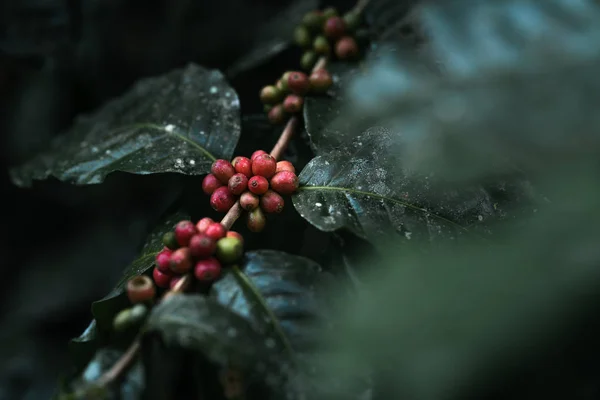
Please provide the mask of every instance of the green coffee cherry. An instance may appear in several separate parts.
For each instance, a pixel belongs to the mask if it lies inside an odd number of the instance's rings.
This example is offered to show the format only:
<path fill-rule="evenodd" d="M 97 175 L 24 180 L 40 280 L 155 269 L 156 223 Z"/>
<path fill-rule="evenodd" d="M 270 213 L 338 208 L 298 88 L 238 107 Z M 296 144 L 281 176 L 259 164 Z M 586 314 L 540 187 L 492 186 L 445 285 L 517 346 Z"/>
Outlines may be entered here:
<path fill-rule="evenodd" d="M 223 263 L 232 263 L 238 260 L 242 257 L 243 253 L 243 245 L 241 241 L 237 238 L 233 237 L 226 237 L 221 239 L 217 242 L 216 253 L 216 257 Z"/>
<path fill-rule="evenodd" d="M 289 75 L 290 75 L 292 71 L 286 71 L 282 76 L 280 80 L 278 81 L 277 86 L 280 87 L 280 92 L 281 90 L 282 94 L 286 94 L 290 92 L 290 90 L 288 84 Z"/>
<path fill-rule="evenodd" d="M 317 54 L 313 51 L 306 51 L 302 56 L 300 63 L 303 70 L 310 71 L 316 63 L 318 58 Z"/>
<path fill-rule="evenodd" d="M 326 37 L 320 35 L 316 37 L 313 43 L 313 48 L 316 54 L 320 55 L 327 56 L 331 53 L 331 47 Z"/>
<path fill-rule="evenodd" d="M 300 26 L 295 29 L 294 34 L 294 42 L 299 46 L 303 48 L 310 48 L 312 41 L 311 35 L 309 31 L 306 27 L 302 26 Z"/>
<path fill-rule="evenodd" d="M 115 317 L 113 321 L 113 329 L 118 332 L 122 332 L 140 324 L 145 318 L 148 312 L 146 305 L 140 303 L 130 308 L 125 309 L 120 311 Z"/>
<path fill-rule="evenodd" d="M 325 19 L 322 12 L 318 11 L 312 11 L 304 15 L 302 22 L 302 25 L 306 27 L 309 31 L 316 32 L 321 31 Z"/>
<path fill-rule="evenodd" d="M 275 86 L 269 85 L 261 89 L 260 95 L 260 99 L 263 104 L 275 104 L 281 101 L 282 97 L 281 91 Z"/>
<path fill-rule="evenodd" d="M 168 248 L 172 250 L 179 248 L 179 245 L 177 241 L 175 233 L 172 231 L 168 231 L 170 232 L 165 233 L 163 237 L 163 244 Z"/>
<path fill-rule="evenodd" d="M 329 7 L 322 11 L 322 13 L 325 21 L 326 20 L 334 16 L 338 16 L 338 12 L 336 8 L 333 7 Z"/>
<path fill-rule="evenodd" d="M 349 12 L 343 16 L 343 19 L 346 25 L 347 30 L 352 32 L 359 28 L 361 24 L 362 20 L 362 18 L 361 14 L 353 12 Z"/>

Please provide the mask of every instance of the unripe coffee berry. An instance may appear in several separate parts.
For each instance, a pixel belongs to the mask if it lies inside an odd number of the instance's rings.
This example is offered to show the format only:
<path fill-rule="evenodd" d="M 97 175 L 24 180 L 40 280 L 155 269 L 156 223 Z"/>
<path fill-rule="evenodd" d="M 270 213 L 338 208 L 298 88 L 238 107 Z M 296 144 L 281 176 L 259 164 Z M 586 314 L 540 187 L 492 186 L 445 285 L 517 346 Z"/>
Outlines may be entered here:
<path fill-rule="evenodd" d="M 268 118 L 271 123 L 275 125 L 279 125 L 281 124 L 285 121 L 286 115 L 284 108 L 282 104 L 279 104 L 275 106 L 268 112 Z"/>
<path fill-rule="evenodd" d="M 244 241 L 243 236 L 239 233 L 235 231 L 228 231 L 226 235 L 226 237 L 229 237 L 236 238 L 242 242 L 243 245 Z"/>
<path fill-rule="evenodd" d="M 334 16 L 327 19 L 324 25 L 323 29 L 325 36 L 331 39 L 337 39 L 341 37 L 345 34 L 346 30 L 346 26 L 344 20 L 338 16 Z"/>
<path fill-rule="evenodd" d="M 174 233 L 177 241 L 180 246 L 187 246 L 192 236 L 196 234 L 196 229 L 194 224 L 190 221 L 181 221 L 176 225 Z"/>
<path fill-rule="evenodd" d="M 359 50 L 358 46 L 356 42 L 353 38 L 349 36 L 345 36 L 337 41 L 335 45 L 335 51 L 336 57 L 342 60 L 352 60 L 357 58 L 359 54 Z"/>
<path fill-rule="evenodd" d="M 221 239 L 217 242 L 216 251 L 216 257 L 223 263 L 232 263 L 238 260 L 242 257 L 243 253 L 243 246 L 242 241 L 236 238 L 232 237 L 226 237 Z"/>
<path fill-rule="evenodd" d="M 279 213 L 283 210 L 284 204 L 284 200 L 279 194 L 272 190 L 269 190 L 261 197 L 260 202 L 260 207 L 264 212 L 269 213 Z"/>
<path fill-rule="evenodd" d="M 253 193 L 257 195 L 261 195 L 265 193 L 268 189 L 269 188 L 269 184 L 267 179 L 261 176 L 253 176 L 249 181 L 248 185 L 248 189 Z"/>
<path fill-rule="evenodd" d="M 279 89 L 274 86 L 270 85 L 262 88 L 260 94 L 260 100 L 265 104 L 274 104 L 278 103 L 281 99 L 282 95 Z"/>
<path fill-rule="evenodd" d="M 198 261 L 194 268 L 194 274 L 197 280 L 204 282 L 212 282 L 216 280 L 220 277 L 221 271 L 221 265 L 219 261 L 215 258 L 212 257 L 207 259 Z"/>
<path fill-rule="evenodd" d="M 310 31 L 305 27 L 303 26 L 299 26 L 295 29 L 294 34 L 294 42 L 299 46 L 303 48 L 310 47 L 311 43 L 312 43 Z"/>
<path fill-rule="evenodd" d="M 249 230 L 253 232 L 261 232 L 264 228 L 266 224 L 266 218 L 263 212 L 260 207 L 248 213 L 246 219 L 246 223 Z"/>
<path fill-rule="evenodd" d="M 228 188 L 230 192 L 234 195 L 239 195 L 243 193 L 247 189 L 248 183 L 248 178 L 245 174 L 239 173 L 235 173 L 230 179 L 228 184 Z"/>
<path fill-rule="evenodd" d="M 315 53 L 319 55 L 328 56 L 331 52 L 331 47 L 326 37 L 322 36 L 317 36 L 314 41 L 313 44 L 313 49 Z"/>
<path fill-rule="evenodd" d="M 279 90 L 282 95 L 282 96 L 288 93 L 289 92 L 289 88 L 287 88 L 287 84 L 282 81 L 284 80 L 280 79 L 279 79 L 276 84 L 277 89 Z"/>
<path fill-rule="evenodd" d="M 226 236 L 227 230 L 221 223 L 216 222 L 212 224 L 206 229 L 205 234 L 206 235 L 213 240 L 216 241 Z"/>
<path fill-rule="evenodd" d="M 295 168 L 291 162 L 286 160 L 282 160 L 282 161 L 277 162 L 276 169 L 276 174 L 279 172 L 283 171 L 287 171 L 295 173 Z"/>
<path fill-rule="evenodd" d="M 178 249 L 179 245 L 175 234 L 173 231 L 169 231 L 164 234 L 162 240 L 164 245 L 168 248 L 172 250 Z"/>
<path fill-rule="evenodd" d="M 214 220 L 208 217 L 206 217 L 201 219 L 200 219 L 196 225 L 197 232 L 200 233 L 204 233 L 206 229 L 210 224 L 214 223 Z"/>
<path fill-rule="evenodd" d="M 172 272 L 166 273 L 161 271 L 157 268 L 154 268 L 153 273 L 153 279 L 157 287 L 163 288 L 167 288 L 169 285 L 169 283 L 173 274 Z"/>
<path fill-rule="evenodd" d="M 283 91 L 283 94 L 287 93 L 290 89 L 288 84 L 289 76 L 290 75 L 292 71 L 287 71 L 282 75 L 280 80 Z"/>
<path fill-rule="evenodd" d="M 211 167 L 211 172 L 222 184 L 226 185 L 231 177 L 235 174 L 235 170 L 229 161 L 223 159 L 219 159 L 214 161 Z"/>
<path fill-rule="evenodd" d="M 299 185 L 298 178 L 295 173 L 288 171 L 279 172 L 271 179 L 270 184 L 271 189 L 281 194 L 288 195 L 293 194 L 297 190 Z"/>
<path fill-rule="evenodd" d="M 191 253 L 189 248 L 184 247 L 174 251 L 171 255 L 170 262 L 170 269 L 175 273 L 179 274 L 183 274 L 189 271 L 192 266 L 192 258 Z"/>
<path fill-rule="evenodd" d="M 306 51 L 302 56 L 300 62 L 301 68 L 307 71 L 310 71 L 316 63 L 318 58 L 317 54 L 313 51 L 312 50 L 310 51 Z"/>
<path fill-rule="evenodd" d="M 259 206 L 259 197 L 251 192 L 247 191 L 241 194 L 239 201 L 242 208 L 243 209 L 247 211 L 251 211 Z"/>
<path fill-rule="evenodd" d="M 310 91 L 316 93 L 321 94 L 326 93 L 328 89 L 332 86 L 333 80 L 329 72 L 325 69 L 319 69 L 313 72 L 312 72 L 309 78 L 310 86 Z"/>
<path fill-rule="evenodd" d="M 360 27 L 362 20 L 361 14 L 354 12 L 347 12 L 343 17 L 344 21 L 346 25 L 346 29 L 349 31 L 354 31 L 358 29 Z"/>
<path fill-rule="evenodd" d="M 155 297 L 156 293 L 155 286 L 151 278 L 145 275 L 142 275 L 131 278 L 127 283 L 127 295 L 131 303 L 141 303 L 146 302 L 151 300 Z"/>
<path fill-rule="evenodd" d="M 321 29 L 323 24 L 324 17 L 321 11 L 315 10 L 305 14 L 302 20 L 302 24 L 308 29 L 315 32 Z"/>
<path fill-rule="evenodd" d="M 234 195 L 230 192 L 228 186 L 223 186 L 215 190 L 211 196 L 210 200 L 210 204 L 212 208 L 216 211 L 221 212 L 228 212 L 235 203 L 236 199 Z"/>
<path fill-rule="evenodd" d="M 215 190 L 224 185 L 212 174 L 207 174 L 204 178 L 202 184 L 202 188 L 205 194 L 209 195 L 213 193 Z"/>
<path fill-rule="evenodd" d="M 276 171 L 276 166 L 277 162 L 276 162 L 275 158 L 268 154 L 264 154 L 257 157 L 253 160 L 252 169 L 253 174 L 264 177 L 268 179 L 274 175 Z"/>
<path fill-rule="evenodd" d="M 251 161 L 254 161 L 255 158 L 259 156 L 265 154 L 269 154 L 265 151 L 263 150 L 256 150 L 251 156 Z"/>
<path fill-rule="evenodd" d="M 137 304 L 132 307 L 127 309 L 121 310 L 115 317 L 113 321 L 113 329 L 118 332 L 124 331 L 134 327 L 140 324 L 146 317 L 148 313 L 148 308 L 143 304 Z"/>
<path fill-rule="evenodd" d="M 161 271 L 165 272 L 170 270 L 170 257 L 173 251 L 167 248 L 166 248 L 157 254 L 155 263 L 157 268 Z"/>
<path fill-rule="evenodd" d="M 302 72 L 294 71 L 289 74 L 287 82 L 288 82 L 288 86 L 292 92 L 298 95 L 303 95 L 307 93 L 309 89 L 310 85 L 309 83 L 308 76 Z"/>
<path fill-rule="evenodd" d="M 249 179 L 252 175 L 252 162 L 249 158 L 241 156 L 238 156 L 233 159 L 232 164 L 236 172 L 236 173 L 240 173 L 244 174 Z"/>
<path fill-rule="evenodd" d="M 191 255 L 197 258 L 204 258 L 210 256 L 215 252 L 216 246 L 216 242 L 205 234 L 198 234 L 191 238 L 189 246 L 190 251 Z"/>
<path fill-rule="evenodd" d="M 303 97 L 293 94 L 289 94 L 284 101 L 283 106 L 284 110 L 288 113 L 293 114 L 297 113 L 301 111 L 304 103 Z"/>

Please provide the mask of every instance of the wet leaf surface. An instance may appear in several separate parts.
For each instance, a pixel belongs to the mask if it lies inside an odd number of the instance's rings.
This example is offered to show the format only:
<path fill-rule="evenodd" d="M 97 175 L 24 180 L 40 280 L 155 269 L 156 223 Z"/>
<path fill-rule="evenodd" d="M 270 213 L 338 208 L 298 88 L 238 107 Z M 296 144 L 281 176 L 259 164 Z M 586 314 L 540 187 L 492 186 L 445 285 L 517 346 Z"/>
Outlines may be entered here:
<path fill-rule="evenodd" d="M 240 107 L 237 95 L 219 71 L 207 69 L 191 64 L 186 67 L 161 76 L 140 80 L 131 90 L 121 97 L 108 103 L 94 114 L 77 120 L 69 131 L 54 140 L 47 151 L 39 155 L 33 160 L 12 170 L 11 177 L 14 183 L 21 186 L 30 186 L 32 181 L 54 177 L 60 180 L 80 185 L 101 183 L 110 172 L 119 171 L 140 174 L 172 172 L 190 175 L 206 174 L 215 158 L 231 158 L 240 134 Z"/>
<path fill-rule="evenodd" d="M 316 227 L 325 231 L 333 231 L 344 228 L 376 245 L 395 237 L 407 240 L 414 238 L 432 239 L 438 236 L 453 237 L 462 235 L 477 226 L 484 228 L 482 222 L 494 217 L 502 216 L 506 213 L 495 201 L 489 192 L 480 187 L 462 191 L 452 190 L 443 187 L 430 176 L 416 175 L 403 169 L 394 149 L 397 145 L 397 136 L 385 128 L 372 128 L 356 138 L 353 142 L 312 160 L 302 171 L 299 177 L 301 186 L 293 198 L 294 205 L 300 214 Z"/>
<path fill-rule="evenodd" d="M 74 364 L 77 368 L 84 366 L 93 356 L 98 347 L 99 338 L 96 324 L 96 320 L 92 320 L 92 321 L 82 334 L 69 342 L 69 351 Z"/>
<path fill-rule="evenodd" d="M 186 214 L 179 212 L 167 217 L 159 223 L 149 236 L 137 259 L 134 260 L 125 270 L 122 277 L 111 292 L 102 299 L 92 303 L 92 312 L 97 321 L 98 327 L 102 330 L 110 329 L 113 317 L 121 310 L 129 305 L 129 301 L 124 292 L 124 288 L 128 280 L 132 277 L 143 274 L 150 270 L 154 265 L 156 255 L 164 248 L 162 241 L 162 236 L 167 232 L 173 229 L 177 222 L 187 218 Z"/>

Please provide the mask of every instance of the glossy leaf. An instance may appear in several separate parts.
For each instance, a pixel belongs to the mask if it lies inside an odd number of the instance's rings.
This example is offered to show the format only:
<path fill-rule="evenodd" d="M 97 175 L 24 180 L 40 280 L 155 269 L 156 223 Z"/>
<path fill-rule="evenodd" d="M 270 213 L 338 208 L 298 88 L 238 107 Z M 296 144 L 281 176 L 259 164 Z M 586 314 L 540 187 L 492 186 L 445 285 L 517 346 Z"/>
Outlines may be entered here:
<path fill-rule="evenodd" d="M 231 158 L 240 134 L 240 108 L 237 95 L 219 71 L 207 69 L 192 64 L 161 76 L 141 80 L 125 95 L 107 104 L 94 114 L 78 119 L 67 132 L 53 141 L 47 150 L 31 161 L 10 171 L 12 179 L 19 186 L 30 186 L 32 181 L 54 177 L 60 180 L 80 185 L 101 183 L 110 172 L 121 171 L 137 174 L 146 174 L 172 172 L 190 175 L 201 175 L 209 172 L 211 163 L 217 158 Z"/>
<path fill-rule="evenodd" d="M 258 33 L 254 44 L 249 51 L 234 63 L 227 71 L 227 76 L 232 77 L 243 71 L 250 69 L 264 63 L 289 47 L 293 42 L 293 33 L 295 28 L 301 21 L 305 13 L 317 9 L 319 2 L 316 0 L 295 0 L 286 8 L 270 19 L 265 21 Z"/>
<path fill-rule="evenodd" d="M 406 240 L 413 238 L 424 238 L 431 239 L 439 235 L 454 237 L 469 232 L 467 228 L 504 213 L 488 192 L 479 186 L 462 192 L 443 189 L 432 177 L 416 175 L 402 169 L 401 164 L 394 150 L 397 144 L 392 133 L 384 128 L 374 128 L 367 131 L 349 144 L 327 154 L 316 157 L 303 169 L 299 177 L 301 186 L 293 198 L 294 206 L 304 218 L 321 230 L 332 231 L 345 228 L 376 245 L 396 236 Z"/>
<path fill-rule="evenodd" d="M 177 223 L 182 220 L 187 219 L 187 215 L 181 212 L 166 217 L 165 220 L 161 221 L 149 236 L 137 259 L 132 262 L 125 270 L 122 277 L 111 292 L 102 299 L 94 302 L 92 305 L 92 312 L 97 321 L 98 327 L 102 330 L 110 329 L 113 317 L 121 310 L 130 304 L 124 292 L 124 288 L 128 280 L 131 278 L 145 273 L 154 266 L 156 256 L 164 247 L 162 240 L 163 235 L 167 232 L 172 230 Z"/>
<path fill-rule="evenodd" d="M 81 367 L 87 363 L 93 356 L 98 347 L 99 340 L 96 321 L 94 318 L 83 333 L 79 336 L 70 340 L 69 345 L 69 351 L 74 361 L 74 363 L 77 367 Z"/>

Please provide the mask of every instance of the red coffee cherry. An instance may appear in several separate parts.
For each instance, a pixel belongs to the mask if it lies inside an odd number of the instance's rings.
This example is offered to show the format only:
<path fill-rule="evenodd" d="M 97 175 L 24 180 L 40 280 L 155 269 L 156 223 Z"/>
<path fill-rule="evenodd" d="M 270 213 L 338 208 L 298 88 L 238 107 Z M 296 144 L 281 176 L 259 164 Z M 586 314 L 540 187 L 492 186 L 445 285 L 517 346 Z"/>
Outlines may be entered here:
<path fill-rule="evenodd" d="M 328 89 L 332 86 L 333 80 L 329 72 L 326 69 L 322 68 L 311 73 L 309 78 L 310 84 L 310 91 L 314 93 L 321 94 L 326 93 Z"/>
<path fill-rule="evenodd" d="M 277 162 L 270 154 L 264 154 L 257 157 L 253 160 L 252 167 L 252 171 L 254 175 L 262 176 L 268 179 L 274 175 L 276 171 L 276 166 Z"/>
<path fill-rule="evenodd" d="M 323 30 L 325 36 L 331 39 L 336 39 L 341 37 L 345 34 L 346 30 L 346 25 L 344 20 L 338 16 L 334 16 L 327 19 L 324 25 Z"/>
<path fill-rule="evenodd" d="M 293 94 L 289 94 L 285 99 L 283 105 L 284 111 L 290 114 L 294 114 L 297 113 L 301 111 L 304 103 L 304 101 L 303 97 Z"/>
<path fill-rule="evenodd" d="M 240 197 L 240 205 L 244 210 L 249 211 L 253 210 L 259 206 L 259 197 L 251 192 L 249 191 L 245 191 Z"/>
<path fill-rule="evenodd" d="M 215 252 L 216 246 L 216 242 L 205 234 L 199 234 L 192 237 L 190 241 L 189 247 L 191 255 L 197 258 L 203 258 L 211 256 Z"/>
<path fill-rule="evenodd" d="M 228 188 L 230 192 L 234 195 L 239 195 L 243 193 L 248 187 L 248 178 L 245 174 L 241 173 L 235 173 L 230 179 L 228 183 Z"/>
<path fill-rule="evenodd" d="M 200 219 L 196 225 L 196 230 L 197 228 L 198 233 L 204 233 L 206 229 L 210 224 L 214 223 L 214 220 L 210 218 L 206 217 L 201 219 Z"/>
<path fill-rule="evenodd" d="M 210 199 L 210 204 L 212 208 L 216 211 L 221 212 L 227 212 L 235 204 L 236 200 L 235 196 L 230 192 L 228 186 L 222 186 L 214 191 Z"/>
<path fill-rule="evenodd" d="M 248 185 L 248 189 L 253 193 L 257 195 L 261 195 L 263 194 L 268 190 L 269 186 L 268 180 L 265 177 L 261 176 L 253 176 L 249 181 Z"/>
<path fill-rule="evenodd" d="M 202 188 L 204 192 L 204 193 L 209 195 L 213 193 L 217 188 L 223 186 L 223 185 L 213 174 L 209 174 L 204 177 L 202 184 Z"/>
<path fill-rule="evenodd" d="M 267 213 L 279 213 L 283 210 L 284 204 L 284 200 L 279 194 L 272 190 L 269 190 L 261 197 L 260 202 L 260 206 L 263 211 Z"/>
<path fill-rule="evenodd" d="M 282 124 L 285 120 L 286 114 L 284 108 L 282 104 L 279 104 L 275 106 L 268 112 L 268 118 L 271 123 L 275 125 L 277 125 Z"/>
<path fill-rule="evenodd" d="M 252 154 L 251 159 L 251 161 L 254 161 L 255 158 L 259 156 L 265 154 L 269 154 L 266 151 L 262 150 L 257 150 Z"/>
<path fill-rule="evenodd" d="M 270 181 L 270 187 L 275 191 L 281 194 L 288 195 L 292 194 L 298 189 L 299 183 L 298 178 L 295 173 L 288 171 L 281 171 L 276 174 Z"/>
<path fill-rule="evenodd" d="M 177 242 L 181 246 L 186 246 L 193 235 L 196 234 L 196 229 L 194 225 L 191 221 L 181 221 L 176 225 L 175 230 L 175 234 Z"/>
<path fill-rule="evenodd" d="M 157 268 L 154 268 L 153 273 L 153 279 L 157 287 L 163 288 L 167 288 L 173 275 L 172 271 L 168 273 L 162 272 Z"/>
<path fill-rule="evenodd" d="M 289 171 L 293 173 L 295 173 L 295 168 L 291 162 L 289 161 L 284 160 L 282 161 L 277 162 L 276 170 L 276 174 L 282 171 Z"/>
<path fill-rule="evenodd" d="M 221 223 L 216 222 L 208 226 L 208 227 L 205 232 L 205 235 L 215 241 L 219 240 L 221 238 L 226 236 L 227 230 Z"/>
<path fill-rule="evenodd" d="M 221 264 L 216 258 L 212 257 L 207 259 L 201 260 L 196 263 L 194 270 L 194 274 L 197 279 L 202 282 L 213 282 L 219 278 L 221 274 Z"/>
<path fill-rule="evenodd" d="M 127 282 L 127 295 L 129 299 L 132 303 L 141 303 L 146 302 L 151 300 L 155 297 L 156 293 L 155 285 L 152 280 L 148 276 L 144 275 L 140 275 L 132 278 Z"/>
<path fill-rule="evenodd" d="M 189 271 L 192 266 L 192 256 L 189 248 L 184 247 L 174 251 L 171 255 L 170 264 L 170 269 L 175 273 L 179 274 L 183 274 Z"/>
<path fill-rule="evenodd" d="M 156 266 L 160 271 L 165 272 L 170 270 L 170 257 L 172 253 L 172 250 L 166 248 L 157 254 L 156 259 L 156 263 L 155 261 Z"/>
<path fill-rule="evenodd" d="M 294 71 L 289 74 L 287 82 L 289 87 L 292 92 L 298 95 L 302 95 L 306 94 L 309 90 L 310 86 L 309 82 L 308 77 L 304 72 Z"/>
<path fill-rule="evenodd" d="M 355 39 L 349 36 L 347 36 L 338 40 L 335 46 L 335 52 L 336 56 L 341 60 L 352 60 L 356 59 L 359 55 L 359 49 Z"/>
<path fill-rule="evenodd" d="M 244 174 L 247 178 L 249 178 L 253 175 L 252 172 L 252 160 L 246 157 L 238 156 L 233 159 L 232 164 L 236 172 Z"/>
<path fill-rule="evenodd" d="M 228 181 L 235 173 L 235 169 L 229 161 L 223 159 L 219 159 L 214 161 L 211 167 L 211 172 L 222 184 L 227 185 Z"/>

